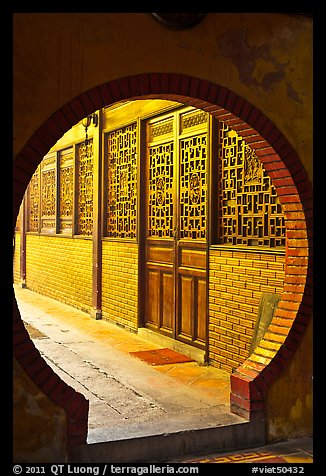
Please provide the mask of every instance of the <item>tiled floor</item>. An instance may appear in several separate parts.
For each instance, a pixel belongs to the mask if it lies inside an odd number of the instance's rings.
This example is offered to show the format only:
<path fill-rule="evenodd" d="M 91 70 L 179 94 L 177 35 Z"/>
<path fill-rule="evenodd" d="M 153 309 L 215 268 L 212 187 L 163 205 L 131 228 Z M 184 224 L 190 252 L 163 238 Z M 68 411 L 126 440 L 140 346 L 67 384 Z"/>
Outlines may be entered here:
<path fill-rule="evenodd" d="M 104 321 L 96 321 L 90 318 L 85 318 L 85 313 L 35 293 L 15 287 L 16 297 L 21 308 L 24 321 L 32 339 L 42 339 L 47 337 L 43 332 L 48 332 L 54 324 L 43 325 L 45 313 L 51 319 L 55 318 L 55 322 L 59 323 L 59 329 L 62 336 L 67 334 L 72 330 L 75 337 L 87 334 L 88 338 L 127 354 L 134 352 L 161 348 L 162 346 L 145 340 L 136 335 Z M 195 455 L 173 462 L 196 463 L 297 463 L 313 463 L 313 450 L 311 437 L 306 439 L 293 440 L 251 449 L 206 455 Z M 196 362 L 156 365 L 151 367 L 161 374 L 167 376 L 196 391 L 208 404 L 228 406 L 229 402 L 230 386 L 229 374 L 212 367 L 200 365 Z M 37 326 L 41 321 L 43 326 Z"/>
<path fill-rule="evenodd" d="M 257 448 L 223 453 L 219 453 L 202 456 L 196 456 L 180 460 L 177 462 L 190 463 L 256 463 L 261 464 L 266 463 L 290 463 L 296 465 L 302 463 L 313 463 L 313 442 L 312 438 L 303 438 L 267 445 Z"/>
<path fill-rule="evenodd" d="M 56 321 L 61 323 L 63 333 L 66 327 L 73 326 L 91 339 L 95 339 L 100 342 L 127 354 L 134 352 L 157 349 L 164 346 L 141 339 L 138 335 L 120 328 L 107 322 L 90 318 L 85 318 L 86 314 L 69 306 L 28 290 L 15 286 L 15 294 L 25 323 L 27 321 L 33 307 L 34 320 L 29 322 L 29 330 L 31 337 L 39 338 L 40 329 L 36 329 L 38 321 L 43 320 L 43 314 L 50 318 L 55 317 Z M 230 383 L 230 378 L 227 372 L 211 367 L 200 365 L 196 361 L 183 363 L 150 366 L 157 371 L 178 380 L 183 384 L 200 392 L 206 399 L 211 400 L 216 404 L 229 405 Z M 35 320 L 34 329 L 32 325 Z"/>

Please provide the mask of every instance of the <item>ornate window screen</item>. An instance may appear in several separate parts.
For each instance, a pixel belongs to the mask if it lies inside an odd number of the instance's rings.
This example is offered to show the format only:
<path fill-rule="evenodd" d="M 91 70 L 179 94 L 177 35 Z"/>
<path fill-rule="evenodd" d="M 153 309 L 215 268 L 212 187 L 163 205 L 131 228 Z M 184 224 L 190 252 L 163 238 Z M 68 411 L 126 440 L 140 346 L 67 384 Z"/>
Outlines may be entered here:
<path fill-rule="evenodd" d="M 21 229 L 21 217 L 22 213 L 23 201 L 20 207 L 16 222 L 15 228 L 15 232 L 19 232 Z"/>
<path fill-rule="evenodd" d="M 107 235 L 108 237 L 124 239 L 125 238 L 132 239 L 136 238 L 137 197 L 137 123 L 130 125 L 112 132 L 107 135 L 108 173 Z"/>
<path fill-rule="evenodd" d="M 92 235 L 93 231 L 93 140 L 89 138 L 87 146 L 84 141 L 78 147 L 78 202 L 77 225 L 77 234 L 84 235 Z"/>
<path fill-rule="evenodd" d="M 41 164 L 41 231 L 48 233 L 55 233 L 56 229 L 56 158 L 55 154 L 44 158 Z"/>
<path fill-rule="evenodd" d="M 180 239 L 206 239 L 207 191 L 206 161 L 207 155 L 207 135 L 203 134 L 180 140 L 180 235 Z"/>
<path fill-rule="evenodd" d="M 205 129 L 208 119 L 208 115 L 206 112 L 198 110 L 200 111 L 194 111 L 183 113 L 180 116 L 180 133 L 187 133 L 199 127 L 201 127 L 205 126 Z"/>
<path fill-rule="evenodd" d="M 149 169 L 148 194 L 149 198 L 148 207 L 148 236 L 158 238 L 172 238 L 173 234 L 173 168 L 174 148 L 173 141 L 167 143 L 151 146 L 149 150 Z"/>
<path fill-rule="evenodd" d="M 39 221 L 40 199 L 39 183 L 40 173 L 40 166 L 38 166 L 31 179 L 29 184 L 28 193 L 28 225 L 27 230 L 33 232 L 38 232 L 39 228 Z"/>
<path fill-rule="evenodd" d="M 161 140 L 165 138 L 166 136 L 170 136 L 173 132 L 173 120 L 170 118 L 165 119 L 167 120 L 162 120 L 157 123 L 151 124 L 149 127 L 149 139 L 150 141 Z"/>
<path fill-rule="evenodd" d="M 275 188 L 255 153 L 236 132 L 229 129 L 225 124 L 220 123 L 219 160 L 219 243 L 224 244 L 256 246 L 281 247 L 285 246 L 285 229 L 283 212 Z"/>
<path fill-rule="evenodd" d="M 60 152 L 59 159 L 59 189 L 60 215 L 59 219 L 60 225 L 60 233 L 72 233 L 73 204 L 74 202 L 74 159 L 73 148 Z"/>

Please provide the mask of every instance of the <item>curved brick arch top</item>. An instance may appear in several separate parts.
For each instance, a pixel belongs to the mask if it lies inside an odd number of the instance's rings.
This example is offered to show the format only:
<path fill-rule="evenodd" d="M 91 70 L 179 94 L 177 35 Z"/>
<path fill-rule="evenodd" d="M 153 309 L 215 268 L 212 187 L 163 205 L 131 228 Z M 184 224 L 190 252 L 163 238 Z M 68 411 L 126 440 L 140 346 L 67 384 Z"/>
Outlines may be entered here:
<path fill-rule="evenodd" d="M 311 232 L 312 226 L 312 188 L 305 170 L 296 153 L 283 135 L 261 111 L 228 89 L 207 81 L 178 74 L 150 73 L 114 80 L 94 88 L 73 99 L 53 114 L 33 135 L 15 160 L 13 170 L 14 190 L 13 205 L 13 220 L 15 224 L 21 202 L 31 177 L 43 157 L 62 135 L 83 118 L 96 110 L 125 99 L 163 99 L 172 100 L 205 110 L 239 133 L 256 153 L 273 182 L 283 208 L 286 230 L 286 262 L 284 287 L 280 302 L 267 332 L 254 352 L 231 376 L 231 410 L 249 419 L 263 418 L 265 397 L 268 386 L 283 369 L 295 351 L 304 333 L 312 312 Z M 14 352 L 17 359 L 31 378 L 50 399 L 66 410 L 68 421 L 68 440 L 71 445 L 86 442 L 87 430 L 88 403 L 85 398 L 66 385 L 47 365 L 36 349 L 24 327 L 14 299 Z"/>

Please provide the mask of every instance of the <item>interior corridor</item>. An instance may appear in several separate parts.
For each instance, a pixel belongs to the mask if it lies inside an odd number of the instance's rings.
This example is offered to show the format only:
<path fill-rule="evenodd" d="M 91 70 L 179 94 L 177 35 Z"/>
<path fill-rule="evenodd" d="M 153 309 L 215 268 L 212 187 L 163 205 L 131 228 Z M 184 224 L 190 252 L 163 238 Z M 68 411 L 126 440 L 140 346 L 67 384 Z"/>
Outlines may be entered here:
<path fill-rule="evenodd" d="M 228 373 L 193 361 L 177 363 L 146 362 L 130 353 L 160 349 L 162 345 L 147 341 L 138 335 L 103 320 L 95 320 L 85 313 L 67 305 L 18 286 L 14 286 L 16 297 L 23 321 L 35 345 L 45 360 L 64 381 L 89 400 L 88 443 L 133 436 L 143 436 L 159 430 L 173 431 L 191 428 L 212 427 L 231 424 L 245 421 L 240 417 L 231 413 L 229 409 L 230 377 Z"/>

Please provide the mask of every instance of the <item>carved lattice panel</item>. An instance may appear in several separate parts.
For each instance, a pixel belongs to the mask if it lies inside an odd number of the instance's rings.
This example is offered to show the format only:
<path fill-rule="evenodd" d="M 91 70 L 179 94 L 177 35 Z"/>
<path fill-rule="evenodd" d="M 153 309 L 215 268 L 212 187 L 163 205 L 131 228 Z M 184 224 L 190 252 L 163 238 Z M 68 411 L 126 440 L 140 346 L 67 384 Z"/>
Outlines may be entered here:
<path fill-rule="evenodd" d="M 189 239 L 205 239 L 207 226 L 206 220 L 207 196 L 207 177 L 206 170 L 207 148 L 207 135 L 203 134 L 180 140 L 180 228 L 180 238 Z"/>
<path fill-rule="evenodd" d="M 203 111 L 200 110 L 196 111 L 192 111 L 184 113 L 181 114 L 180 119 L 180 132 L 182 133 L 191 131 L 191 132 L 196 129 L 201 128 L 202 129 L 207 124 L 208 120 L 208 114 Z"/>
<path fill-rule="evenodd" d="M 42 228 L 42 232 L 55 232 L 56 226 L 56 158 L 54 154 L 52 156 L 44 158 L 41 164 L 41 212 Z"/>
<path fill-rule="evenodd" d="M 63 233 L 72 232 L 73 203 L 74 199 L 74 159 L 73 150 L 72 148 L 65 151 L 61 151 L 59 159 L 60 168 L 59 177 L 59 196 L 60 208 L 59 206 L 60 214 L 60 232 Z"/>
<path fill-rule="evenodd" d="M 148 192 L 149 201 L 148 204 L 148 233 L 149 237 L 166 238 L 171 238 L 173 235 L 173 167 L 174 149 L 173 142 L 157 145 L 150 147 L 149 152 L 149 169 Z"/>
<path fill-rule="evenodd" d="M 28 217 L 28 231 L 34 232 L 38 232 L 39 226 L 39 215 L 40 205 L 39 207 L 40 199 L 39 182 L 40 170 L 39 166 L 34 173 L 31 179 L 29 184 Z"/>
<path fill-rule="evenodd" d="M 173 132 L 173 120 L 172 118 L 168 118 L 166 119 L 158 121 L 160 122 L 154 123 L 149 125 L 149 141 L 155 141 L 164 139 L 168 136 L 170 136 Z"/>
<path fill-rule="evenodd" d="M 107 228 L 107 235 L 114 238 L 127 238 L 131 239 L 136 238 L 137 197 L 137 123 L 109 133 L 107 137 L 108 171 L 108 205 Z"/>
<path fill-rule="evenodd" d="M 231 131 L 225 124 L 220 123 L 219 173 L 219 242 L 225 244 L 274 247 L 285 246 L 285 229 L 283 212 L 275 188 L 255 153 L 235 131 Z"/>
<path fill-rule="evenodd" d="M 85 143 L 80 144 L 78 148 L 78 203 L 77 226 L 77 233 L 81 235 L 91 235 L 93 232 L 93 140 L 89 138 L 87 146 Z"/>
<path fill-rule="evenodd" d="M 15 232 L 19 232 L 21 229 L 21 218 L 22 216 L 23 202 L 20 207 L 16 222 L 15 228 Z"/>

